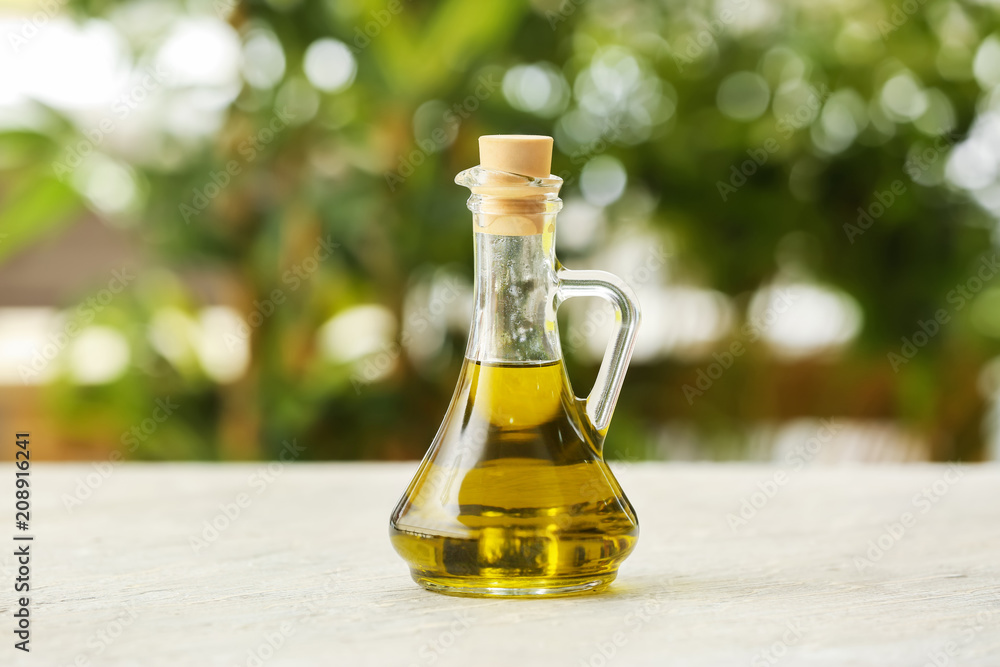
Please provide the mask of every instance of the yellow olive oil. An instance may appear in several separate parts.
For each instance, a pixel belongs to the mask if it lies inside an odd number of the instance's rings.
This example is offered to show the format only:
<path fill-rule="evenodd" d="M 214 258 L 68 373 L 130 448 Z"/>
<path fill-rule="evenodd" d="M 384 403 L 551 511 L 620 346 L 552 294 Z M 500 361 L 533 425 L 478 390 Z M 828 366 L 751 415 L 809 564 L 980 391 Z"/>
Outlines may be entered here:
<path fill-rule="evenodd" d="M 557 595 L 601 590 L 615 578 L 619 566 L 637 542 L 638 526 L 634 511 L 601 456 L 599 438 L 583 413 L 582 402 L 573 395 L 561 361 L 493 365 L 467 359 L 451 406 L 425 460 L 391 517 L 390 534 L 394 547 L 408 563 L 415 581 L 430 589 L 459 595 Z"/>

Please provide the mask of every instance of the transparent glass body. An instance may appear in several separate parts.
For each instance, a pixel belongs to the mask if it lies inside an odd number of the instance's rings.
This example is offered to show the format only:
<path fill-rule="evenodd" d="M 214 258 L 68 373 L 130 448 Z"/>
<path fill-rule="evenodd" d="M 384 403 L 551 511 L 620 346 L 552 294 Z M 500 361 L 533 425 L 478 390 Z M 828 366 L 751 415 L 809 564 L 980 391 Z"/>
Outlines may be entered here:
<path fill-rule="evenodd" d="M 474 190 L 468 204 L 474 215 L 476 275 L 475 307 L 466 356 L 456 391 L 439 430 L 417 472 L 390 518 L 390 537 L 395 548 L 411 568 L 413 579 L 428 589 L 449 594 L 491 596 L 564 595 L 601 590 L 611 583 L 637 541 L 638 525 L 634 511 L 602 457 L 602 445 L 632 349 L 639 318 L 636 300 L 626 285 L 610 274 L 594 271 L 569 271 L 559 265 L 554 255 L 555 216 L 562 205 L 557 196 L 560 179 L 534 179 L 476 168 L 461 173 L 455 181 Z M 617 327 L 590 397 L 577 398 L 563 366 L 556 314 L 559 303 L 572 296 L 600 296 L 615 305 Z"/>

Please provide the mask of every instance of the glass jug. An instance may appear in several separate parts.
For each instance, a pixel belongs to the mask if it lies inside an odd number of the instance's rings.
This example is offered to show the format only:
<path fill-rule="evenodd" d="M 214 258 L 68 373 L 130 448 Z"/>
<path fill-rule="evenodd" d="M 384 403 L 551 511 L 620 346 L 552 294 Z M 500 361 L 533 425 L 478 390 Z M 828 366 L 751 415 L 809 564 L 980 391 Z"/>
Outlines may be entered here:
<path fill-rule="evenodd" d="M 480 137 L 480 166 L 459 173 L 455 182 L 473 190 L 468 205 L 475 219 L 475 309 L 464 364 L 455 394 L 427 454 L 390 518 L 390 537 L 395 548 L 411 568 L 413 579 L 427 589 L 448 594 L 486 596 L 566 595 L 605 589 L 637 542 L 638 526 L 634 511 L 604 460 L 601 449 L 631 354 L 639 322 L 638 303 L 629 286 L 613 275 L 599 271 L 572 271 L 561 267 L 554 254 L 555 216 L 562 206 L 557 194 L 563 180 L 550 174 L 552 138 L 521 135 L 498 135 Z M 616 311 L 616 329 L 589 397 L 576 398 L 563 365 L 555 311 L 564 300 L 580 296 L 598 296 L 610 301 Z"/>

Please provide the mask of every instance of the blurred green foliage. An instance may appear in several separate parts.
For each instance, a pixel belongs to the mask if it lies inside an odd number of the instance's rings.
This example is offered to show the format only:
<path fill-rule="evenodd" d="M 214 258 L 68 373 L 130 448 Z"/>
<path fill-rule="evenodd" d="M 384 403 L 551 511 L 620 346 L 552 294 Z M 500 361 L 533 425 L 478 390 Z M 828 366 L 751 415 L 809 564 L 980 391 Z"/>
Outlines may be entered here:
<path fill-rule="evenodd" d="M 449 328 L 444 344 L 418 368 L 405 353 L 389 376 L 358 385 L 356 362 L 335 362 L 321 354 L 315 332 L 332 316 L 353 305 L 379 303 L 402 318 L 407 290 L 439 268 L 470 277 L 472 256 L 470 217 L 453 175 L 477 162 L 476 137 L 496 133 L 550 133 L 558 138 L 553 170 L 568 179 L 563 198 L 580 198 L 580 169 L 592 156 L 610 155 L 624 164 L 629 187 L 605 212 L 611 233 L 637 215 L 671 250 L 671 280 L 724 291 L 742 313 L 755 290 L 781 277 L 832 286 L 854 297 L 864 316 L 860 335 L 844 352 L 786 364 L 758 344 L 699 400 L 689 405 L 680 387 L 693 381 L 701 361 L 668 357 L 633 364 L 609 436 L 608 449 L 628 457 L 671 456 L 668 424 L 691 424 L 708 457 L 742 456 L 741 430 L 749 424 L 813 415 L 901 420 L 928 437 L 935 458 L 979 458 L 985 403 L 976 386 L 978 374 L 997 346 L 961 313 L 897 374 L 885 356 L 946 302 L 948 292 L 973 274 L 982 254 L 992 252 L 995 219 L 943 175 L 950 146 L 965 139 L 977 117 L 993 108 L 992 90 L 974 76 L 976 54 L 998 23 L 993 7 L 963 2 L 927 2 L 896 27 L 893 1 L 699 3 L 595 0 L 588 2 L 275 0 L 262 2 L 176 4 L 174 13 L 214 17 L 218 9 L 244 40 L 256 31 L 273 31 L 287 64 L 278 84 L 262 87 L 244 84 L 207 140 L 159 136 L 161 159 L 144 162 L 113 154 L 132 168 L 141 204 L 127 214 L 127 233 L 141 240 L 148 259 L 133 288 L 100 318 L 127 333 L 134 361 L 125 377 L 111 384 L 81 387 L 62 380 L 47 391 L 51 409 L 74 437 L 110 440 L 147 416 L 156 397 L 171 396 L 180 410 L 134 453 L 142 458 L 249 458 L 274 455 L 289 438 L 308 443 L 308 459 L 419 457 L 434 434 L 451 394 L 464 347 L 463 334 Z M 54 131 L 0 133 L 4 186 L 0 218 L 12 241 L 0 250 L 6 256 L 72 220 L 87 203 L 51 173 L 51 164 L 86 129 L 66 120 Z M 165 306 L 193 315 L 205 304 L 228 303 L 248 317 L 276 289 L 287 299 L 252 332 L 250 369 L 234 382 L 218 383 L 196 361 L 168 360 L 149 343 L 149 325 Z M 302 70 L 307 47 L 323 37 L 349 45 L 357 69 L 352 84 L 334 92 L 312 92 Z M 512 67 L 533 64 L 563 80 L 534 111 L 517 108 L 499 84 Z M 853 244 L 844 228 L 899 179 L 906 189 Z M 285 99 L 300 99 L 296 120 L 257 147 L 251 160 L 240 146 L 272 124 Z M 171 23 L 165 19 L 140 35 L 126 35 L 137 63 L 150 63 Z M 309 258 L 327 235 L 338 249 L 295 289 L 282 277 Z M 885 84 L 902 75 L 901 91 L 923 105 L 910 118 L 890 117 Z M 182 212 L 235 159 L 240 169 L 203 210 Z M 943 135 L 949 143 L 914 183 L 905 165 Z M 74 17 L 116 17 L 123 5 L 95 0 L 69 4 Z M 729 77 L 751 71 L 766 85 L 766 109 L 754 110 L 754 96 Z M 721 196 L 736 169 L 763 150 L 767 157 L 742 184 Z M 596 370 L 583 358 L 572 358 L 571 374 L 586 387 Z M 437 127 L 455 137 L 427 152 L 422 145 Z M 587 251 L 562 254 L 569 266 Z M 737 97 L 723 99 L 727 84 Z"/>

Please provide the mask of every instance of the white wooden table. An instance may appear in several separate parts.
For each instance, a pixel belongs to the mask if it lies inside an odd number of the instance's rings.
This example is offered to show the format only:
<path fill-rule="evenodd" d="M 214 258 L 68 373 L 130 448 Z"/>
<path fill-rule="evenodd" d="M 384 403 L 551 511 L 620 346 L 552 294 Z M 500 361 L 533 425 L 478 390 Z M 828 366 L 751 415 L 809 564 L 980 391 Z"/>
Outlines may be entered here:
<path fill-rule="evenodd" d="M 415 468 L 414 464 L 285 464 L 211 465 L 119 465 L 100 483 L 92 465 L 34 465 L 31 654 L 13 650 L 13 548 L 1 549 L 0 665 L 371 665 L 375 666 L 484 665 L 658 665 L 1000 665 L 1000 466 L 950 469 L 944 466 L 808 468 L 795 471 L 775 466 L 633 464 L 615 468 L 640 517 L 639 545 L 607 594 L 549 600 L 502 600 L 447 597 L 427 592 L 415 585 L 387 540 L 387 517 Z M 731 527 L 744 499 L 762 506 L 743 524 Z M 223 531 L 202 535 L 207 519 L 223 526 L 241 500 L 245 506 Z M 13 545 L 13 502 L 4 502 L 12 515 L 0 539 Z M 67 511 L 67 498 L 89 494 L 87 500 Z M 205 539 L 196 554 L 190 538 Z"/>

